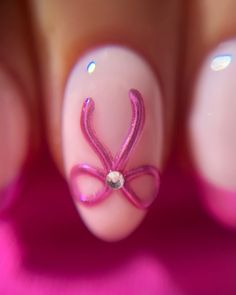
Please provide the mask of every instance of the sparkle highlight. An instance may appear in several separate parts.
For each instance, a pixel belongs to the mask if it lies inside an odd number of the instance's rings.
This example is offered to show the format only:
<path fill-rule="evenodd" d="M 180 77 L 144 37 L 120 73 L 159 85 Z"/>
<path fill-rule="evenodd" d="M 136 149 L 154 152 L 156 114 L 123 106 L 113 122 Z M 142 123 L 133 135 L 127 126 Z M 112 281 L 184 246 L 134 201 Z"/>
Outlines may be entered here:
<path fill-rule="evenodd" d="M 95 71 L 96 65 L 97 64 L 93 61 L 91 61 L 87 66 L 87 71 L 90 75 L 91 74 Z"/>
<path fill-rule="evenodd" d="M 224 55 L 219 55 L 213 58 L 213 59 L 210 66 L 213 71 L 220 71 L 225 69 L 229 66 L 232 61 L 232 56 L 228 54 Z"/>

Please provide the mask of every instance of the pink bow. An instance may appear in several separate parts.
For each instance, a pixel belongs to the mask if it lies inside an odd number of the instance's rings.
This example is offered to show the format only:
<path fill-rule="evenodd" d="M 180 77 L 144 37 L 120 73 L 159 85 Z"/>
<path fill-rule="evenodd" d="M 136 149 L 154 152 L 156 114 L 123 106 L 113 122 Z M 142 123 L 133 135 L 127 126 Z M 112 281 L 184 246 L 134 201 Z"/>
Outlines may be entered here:
<path fill-rule="evenodd" d="M 153 166 L 149 165 L 145 165 L 126 171 L 125 168 L 130 155 L 133 151 L 144 125 L 145 114 L 143 98 L 137 90 L 131 89 L 129 92 L 129 96 L 132 108 L 132 118 L 129 130 L 125 140 L 119 151 L 113 159 L 111 154 L 102 144 L 98 139 L 91 125 L 91 117 L 95 106 L 94 101 L 90 98 L 86 99 L 83 105 L 81 116 L 81 129 L 88 143 L 93 149 L 100 159 L 103 165 L 104 169 L 96 168 L 86 164 L 77 164 L 72 167 L 70 175 L 71 183 L 71 189 L 74 196 L 82 203 L 89 205 L 94 205 L 108 197 L 114 189 L 120 189 L 129 201 L 136 207 L 140 209 L 147 209 L 153 202 L 158 192 L 160 183 L 160 175 L 157 169 Z M 142 201 L 132 189 L 129 184 L 131 180 L 143 175 L 149 175 L 153 177 L 155 188 L 154 197 L 149 201 Z M 84 174 L 85 174 L 96 178 L 103 183 L 103 187 L 99 191 L 92 195 L 82 195 L 76 181 L 78 176 Z"/>

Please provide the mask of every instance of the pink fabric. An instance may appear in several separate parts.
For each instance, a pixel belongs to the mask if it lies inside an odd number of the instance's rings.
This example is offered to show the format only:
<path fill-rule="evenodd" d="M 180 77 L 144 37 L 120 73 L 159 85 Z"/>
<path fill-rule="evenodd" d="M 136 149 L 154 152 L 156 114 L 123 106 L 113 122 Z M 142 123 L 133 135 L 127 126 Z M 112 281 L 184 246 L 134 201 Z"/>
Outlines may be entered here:
<path fill-rule="evenodd" d="M 236 235 L 234 231 L 222 227 L 212 219 L 208 217 L 200 205 L 197 190 L 192 179 L 186 175 L 173 163 L 164 176 L 162 182 L 161 192 L 156 204 L 140 228 L 129 238 L 118 243 L 109 244 L 98 240 L 91 235 L 82 224 L 77 214 L 65 183 L 56 170 L 49 157 L 47 152 L 43 152 L 35 164 L 28 178 L 28 184 L 9 216 L 1 220 L 0 229 L 0 294 L 5 295 L 21 294 L 25 295 L 96 294 L 193 294 L 236 294 Z"/>

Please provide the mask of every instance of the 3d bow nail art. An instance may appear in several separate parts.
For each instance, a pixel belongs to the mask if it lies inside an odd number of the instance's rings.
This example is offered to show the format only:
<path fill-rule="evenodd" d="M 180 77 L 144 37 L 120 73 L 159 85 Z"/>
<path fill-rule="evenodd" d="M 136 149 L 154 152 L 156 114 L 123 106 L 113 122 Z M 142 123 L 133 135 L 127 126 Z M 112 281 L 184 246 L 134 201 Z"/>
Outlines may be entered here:
<path fill-rule="evenodd" d="M 166 139 L 168 138 L 168 128 L 166 128 L 165 99 L 162 94 L 160 84 L 155 72 L 145 58 L 130 48 L 117 45 L 104 45 L 87 51 L 75 63 L 68 75 L 65 88 L 62 112 L 62 138 L 63 160 L 65 175 L 75 207 L 81 219 L 89 230 L 96 236 L 106 241 L 117 241 L 129 235 L 142 222 L 159 193 L 160 179 L 160 173 L 165 162 Z"/>
<path fill-rule="evenodd" d="M 160 181 L 160 175 L 157 168 L 147 163 L 148 164 L 136 167 L 129 170 L 126 168 L 130 155 L 135 152 L 135 148 L 145 123 L 145 113 L 144 102 L 141 93 L 135 89 L 131 89 L 127 95 L 129 97 L 132 109 L 132 116 L 130 126 L 125 139 L 118 152 L 114 157 L 111 153 L 100 141 L 97 136 L 91 122 L 93 113 L 95 110 L 95 101 L 91 98 L 87 98 L 84 102 L 81 113 L 80 127 L 87 142 L 99 158 L 102 164 L 103 169 L 91 166 L 85 163 L 78 163 L 72 167 L 70 175 L 71 188 L 75 198 L 80 202 L 88 206 L 96 204 L 111 196 L 113 190 L 120 190 L 125 198 L 137 208 L 142 209 L 146 209 L 151 205 L 158 193 Z M 155 189 L 154 192 L 154 196 L 147 201 L 146 202 L 141 200 L 136 192 L 131 188 L 130 183 L 132 180 L 146 175 L 153 177 Z M 85 175 L 88 177 L 94 177 L 103 183 L 102 188 L 94 194 L 88 195 L 82 194 L 77 181 L 81 175 Z"/>

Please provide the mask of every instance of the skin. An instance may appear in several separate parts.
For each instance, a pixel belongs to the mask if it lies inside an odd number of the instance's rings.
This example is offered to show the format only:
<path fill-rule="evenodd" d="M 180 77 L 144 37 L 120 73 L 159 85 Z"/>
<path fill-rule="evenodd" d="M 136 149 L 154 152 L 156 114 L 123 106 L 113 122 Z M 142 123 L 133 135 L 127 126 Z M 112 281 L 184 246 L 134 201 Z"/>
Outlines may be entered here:
<path fill-rule="evenodd" d="M 18 1 L 11 0 L 0 4 L 0 34 L 1 42 L 0 55 L 3 62 L 9 65 L 21 82 L 27 94 L 23 99 L 26 106 L 28 122 L 35 147 L 39 146 L 46 134 L 52 155 L 59 170 L 64 175 L 62 159 L 61 130 L 61 112 L 65 82 L 71 67 L 84 51 L 99 44 L 110 43 L 115 43 L 132 46 L 148 60 L 159 78 L 165 98 L 166 134 L 165 153 L 163 157 L 163 164 L 168 159 L 169 151 L 173 149 L 172 142 L 179 130 L 185 129 L 186 120 L 198 70 L 206 54 L 216 45 L 225 39 L 233 36 L 236 32 L 236 21 L 234 15 L 236 4 L 233 0 L 222 1 L 216 5 L 213 0 L 191 1 L 174 0 L 170 1 L 136 1 L 132 0 L 112 1 L 107 0 L 97 1 L 74 0 L 69 2 L 61 0 L 42 1 L 32 0 L 20 5 Z M 179 144 L 183 158 L 187 158 L 191 153 L 186 144 L 184 135 Z M 8 23 L 13 19 L 14 23 Z"/>

